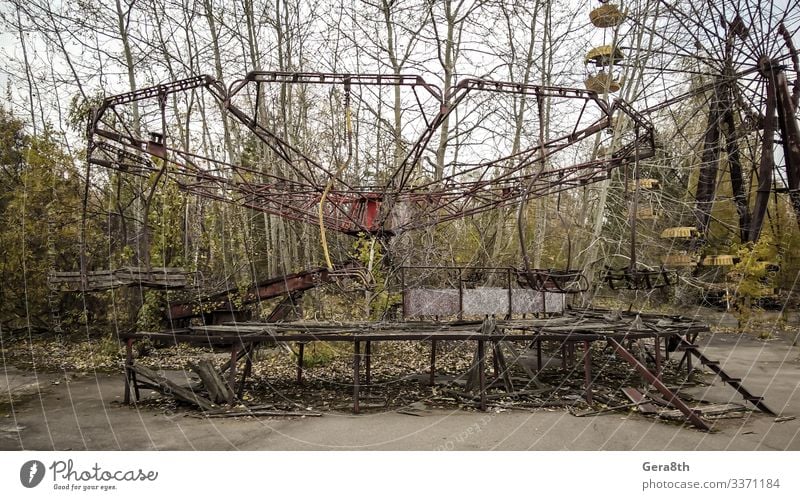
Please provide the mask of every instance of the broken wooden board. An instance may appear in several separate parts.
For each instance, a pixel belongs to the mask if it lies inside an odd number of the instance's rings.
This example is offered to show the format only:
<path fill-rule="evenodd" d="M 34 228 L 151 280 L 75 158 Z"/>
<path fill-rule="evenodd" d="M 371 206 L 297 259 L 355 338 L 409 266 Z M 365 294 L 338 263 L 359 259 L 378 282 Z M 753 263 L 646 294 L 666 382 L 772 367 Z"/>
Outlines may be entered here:
<path fill-rule="evenodd" d="M 669 402 L 655 394 L 648 394 L 648 398 L 652 400 L 655 404 L 665 407 L 670 408 L 674 408 L 674 405 L 673 405 Z"/>
<path fill-rule="evenodd" d="M 207 412 L 202 415 L 198 415 L 198 417 L 214 418 L 239 417 L 320 417 L 323 415 L 317 412 L 301 411 L 260 410 L 253 410 L 251 411 L 245 410 L 239 411 Z"/>
<path fill-rule="evenodd" d="M 428 415 L 432 413 L 425 403 L 421 401 L 418 401 L 397 410 L 396 409 L 396 413 L 407 415 L 416 416 L 420 417 Z"/>
<path fill-rule="evenodd" d="M 578 417 L 596 416 L 617 411 L 628 409 L 641 404 L 649 400 L 644 400 L 640 401 L 626 404 L 603 408 L 596 410 L 592 410 L 578 413 L 574 413 L 570 410 L 573 416 Z"/>
<path fill-rule="evenodd" d="M 189 361 L 189 366 L 200 378 L 203 383 L 203 386 L 209 394 L 209 399 L 215 403 L 225 403 L 233 398 L 230 387 L 226 384 L 221 375 L 209 360 L 202 360 L 196 363 Z"/>
<path fill-rule="evenodd" d="M 643 414 L 654 414 L 658 412 L 658 408 L 654 405 L 645 401 L 643 394 L 636 389 L 631 387 L 627 387 L 621 389 L 625 396 L 634 403 L 638 403 L 638 410 Z"/>
<path fill-rule="evenodd" d="M 472 392 L 478 386 L 479 382 L 479 358 L 477 348 L 473 354 L 473 358 L 469 368 L 466 374 L 466 381 L 465 390 L 468 392 Z M 483 369 L 482 365 L 480 368 Z"/>
<path fill-rule="evenodd" d="M 485 386 L 481 386 L 484 375 L 486 356 L 485 351 L 482 357 L 480 354 L 482 347 L 481 341 L 478 345 L 474 353 L 473 360 L 467 373 L 467 377 L 466 390 L 469 392 L 474 391 L 476 387 L 481 391 L 485 390 Z M 495 332 L 496 328 L 496 321 L 493 319 L 487 319 L 481 324 L 480 333 L 483 335 L 489 335 Z"/>
<path fill-rule="evenodd" d="M 198 394 L 176 384 L 165 377 L 150 369 L 140 365 L 134 364 L 129 367 L 136 373 L 152 382 L 151 386 L 162 394 L 194 405 L 204 410 L 211 410 L 219 408 L 213 402 L 203 397 Z"/>
<path fill-rule="evenodd" d="M 492 401 L 494 400 L 523 398 L 540 395 L 551 392 L 555 389 L 551 387 L 545 387 L 540 389 L 525 390 L 521 390 L 509 393 L 510 392 L 504 392 L 491 394 L 487 394 L 484 399 Z M 467 400 L 479 400 L 481 396 L 466 392 L 461 392 L 445 389 L 443 393 Z"/>
<path fill-rule="evenodd" d="M 499 342 L 493 342 L 493 351 L 494 361 L 496 365 L 496 369 L 499 370 L 499 377 L 502 381 L 507 392 L 514 392 L 514 388 L 507 363 Z"/>
<path fill-rule="evenodd" d="M 700 405 L 692 407 L 692 410 L 705 417 L 708 416 L 715 416 L 735 412 L 745 412 L 750 411 L 746 406 L 736 403 L 725 403 L 723 404 L 716 404 Z M 680 410 L 659 410 L 658 415 L 659 417 L 671 419 L 683 419 L 684 417 Z"/>

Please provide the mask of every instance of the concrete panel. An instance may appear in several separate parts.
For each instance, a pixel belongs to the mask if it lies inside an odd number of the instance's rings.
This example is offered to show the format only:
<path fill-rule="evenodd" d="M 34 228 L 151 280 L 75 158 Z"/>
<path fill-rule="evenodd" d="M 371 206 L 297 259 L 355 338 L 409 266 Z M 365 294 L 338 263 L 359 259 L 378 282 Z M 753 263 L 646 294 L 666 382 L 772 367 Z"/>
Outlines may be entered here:
<path fill-rule="evenodd" d="M 456 316 L 459 312 L 459 289 L 435 289 L 414 288 L 405 290 L 404 301 L 405 317 L 434 316 Z M 505 316 L 508 312 L 508 304 L 509 296 L 507 288 L 491 287 L 463 289 L 463 315 L 468 316 L 477 316 L 488 315 Z M 544 312 L 553 313 L 562 313 L 565 308 L 565 295 L 557 293 L 544 293 L 528 289 L 512 289 L 511 297 L 513 310 L 513 314 L 527 314 Z"/>
<path fill-rule="evenodd" d="M 429 316 L 452 316 L 458 314 L 459 306 L 459 293 L 458 289 L 431 289 L 416 288 L 412 289 L 407 289 L 404 294 L 404 315 L 408 317 Z"/>

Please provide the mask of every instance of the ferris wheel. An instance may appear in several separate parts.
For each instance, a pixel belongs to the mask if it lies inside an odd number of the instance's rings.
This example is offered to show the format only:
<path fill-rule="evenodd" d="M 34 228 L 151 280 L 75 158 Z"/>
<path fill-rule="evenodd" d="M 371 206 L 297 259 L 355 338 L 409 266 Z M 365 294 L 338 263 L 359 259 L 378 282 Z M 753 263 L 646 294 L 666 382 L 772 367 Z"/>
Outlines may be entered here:
<path fill-rule="evenodd" d="M 643 12 L 630 15 L 629 19 L 647 37 L 637 45 L 637 56 L 645 87 L 639 99 L 641 112 L 653 121 L 662 133 L 659 142 L 670 146 L 676 172 L 683 167 L 697 168 L 700 174 L 692 181 L 694 196 L 686 222 L 697 229 L 700 239 L 707 238 L 712 221 L 724 226 L 742 242 L 758 241 L 770 209 L 770 202 L 777 203 L 777 195 L 786 194 L 796 217 L 800 223 L 800 135 L 797 117 L 800 94 L 800 67 L 796 45 L 800 23 L 800 2 L 793 0 L 776 2 L 759 0 L 691 1 L 661 0 L 651 7 L 649 17 Z M 714 205 L 723 201 L 734 203 L 736 221 L 715 220 Z"/>
<path fill-rule="evenodd" d="M 666 0 L 618 3 L 601 0 L 589 15 L 592 24 L 603 31 L 603 44 L 586 53 L 586 87 L 607 95 L 622 92 L 655 127 L 659 155 L 647 164 L 648 174 L 656 173 L 658 178 L 641 178 L 637 162 L 632 186 L 626 182 L 630 239 L 630 265 L 621 269 L 607 268 L 605 279 L 613 288 L 646 289 L 670 284 L 667 273 L 654 271 L 636 271 L 637 220 L 656 221 L 666 211 L 678 226 L 666 227 L 655 222 L 650 225 L 669 247 L 661 262 L 669 268 L 698 268 L 716 275 L 733 265 L 737 258 L 726 251 L 734 240 L 744 243 L 757 241 L 767 220 L 773 227 L 787 204 L 800 224 L 800 136 L 797 117 L 800 94 L 800 65 L 795 44 L 800 23 L 800 3 L 795 0 L 780 3 L 752 0 L 700 1 Z M 636 285 L 642 277 L 661 279 L 654 287 Z"/>

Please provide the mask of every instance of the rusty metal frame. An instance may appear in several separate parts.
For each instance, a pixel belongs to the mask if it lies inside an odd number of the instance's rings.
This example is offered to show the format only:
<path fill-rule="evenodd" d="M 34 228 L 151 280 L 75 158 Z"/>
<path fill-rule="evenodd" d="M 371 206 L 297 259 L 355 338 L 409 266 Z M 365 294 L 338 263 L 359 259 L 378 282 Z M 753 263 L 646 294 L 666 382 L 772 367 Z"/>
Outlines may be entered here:
<path fill-rule="evenodd" d="M 583 273 L 577 270 L 533 269 L 527 271 L 511 267 L 503 267 L 481 266 L 477 267 L 445 266 L 402 266 L 398 268 L 400 279 L 400 286 L 402 295 L 403 317 L 406 318 L 407 303 L 406 298 L 407 286 L 407 273 L 415 271 L 434 271 L 457 272 L 459 308 L 458 306 L 458 315 L 459 319 L 463 318 L 464 310 L 464 272 L 488 272 L 504 276 L 504 284 L 508 291 L 508 310 L 505 317 L 510 318 L 513 314 L 513 301 L 512 297 L 513 287 L 515 283 L 522 289 L 530 289 L 544 293 L 563 294 L 579 293 L 588 290 L 588 281 Z M 547 296 L 542 295 L 543 313 L 547 314 Z"/>
<path fill-rule="evenodd" d="M 648 132 L 637 143 L 653 145 L 652 128 L 644 117 L 619 99 L 609 106 L 593 92 L 565 87 L 526 85 L 518 83 L 469 78 L 461 81 L 445 92 L 416 75 L 351 74 L 265 71 L 253 71 L 227 88 L 212 77 L 204 75 L 155 86 L 107 98 L 92 115 L 87 128 L 89 163 L 137 175 L 158 169 L 149 158 L 154 156 L 164 161 L 181 189 L 199 196 L 233 203 L 293 220 L 315 224 L 319 223 L 317 211 L 323 182 L 334 176 L 332 170 L 311 158 L 259 122 L 257 108 L 250 114 L 234 104 L 232 100 L 250 85 L 256 85 L 256 99 L 260 97 L 262 85 L 297 85 L 400 86 L 413 91 L 425 122 L 425 129 L 411 147 L 403 162 L 390 176 L 387 184 L 380 186 L 352 186 L 337 177 L 325 203 L 322 222 L 327 229 L 352 234 L 362 232 L 378 234 L 425 227 L 490 210 L 519 201 L 523 192 L 522 186 L 531 183 L 530 196 L 541 196 L 585 185 L 605 179 L 610 171 L 632 161 L 635 145 L 622 146 L 611 158 L 580 163 L 537 174 L 528 171 L 530 166 L 567 147 L 610 127 L 615 112 L 623 113 Z M 584 102 L 574 128 L 570 133 L 514 155 L 473 165 L 436 183 L 412 187 L 407 184 L 413 168 L 420 160 L 430 140 L 449 114 L 471 94 L 477 92 L 505 93 L 540 98 L 554 97 L 580 100 Z M 167 130 L 161 130 L 161 140 L 143 140 L 125 127 L 118 107 L 154 98 L 163 103 L 170 94 L 204 89 L 209 92 L 227 114 L 245 126 L 296 174 L 298 180 L 216 160 L 171 147 L 165 139 Z M 418 211 L 410 221 L 392 226 L 393 207 L 403 202 Z M 427 116 L 421 106 L 417 89 L 421 89 L 441 105 L 436 116 Z M 579 130 L 580 122 L 589 104 L 599 109 L 602 118 Z M 487 179 L 486 172 L 501 163 L 510 165 L 502 175 Z M 463 175 L 473 172 L 477 180 L 464 182 Z M 363 213 L 378 211 L 378 216 L 367 221 Z M 220 175 L 219 170 L 229 170 L 233 175 Z M 641 158 L 653 152 L 650 146 Z M 251 176 L 268 182 L 253 182 Z M 212 169 L 202 168 L 203 164 L 213 165 Z"/>
<path fill-rule="evenodd" d="M 606 267 L 602 277 L 612 290 L 626 289 L 629 290 L 651 290 L 663 288 L 674 285 L 677 281 L 677 275 L 675 271 L 667 270 L 662 266 L 657 270 L 633 268 L 628 267 L 617 269 Z"/>
<path fill-rule="evenodd" d="M 572 294 L 586 292 L 589 288 L 588 280 L 581 270 L 575 269 L 532 269 L 526 270 L 517 270 L 517 281 L 520 286 L 524 286 L 539 291 L 545 291 Z"/>
<path fill-rule="evenodd" d="M 678 408 L 695 427 L 706 431 L 710 430 L 709 426 L 701 419 L 700 415 L 689 407 L 654 374 L 632 354 L 624 348 L 622 344 L 610 336 L 607 340 L 608 343 L 620 357 L 628 362 L 651 384 L 665 397 L 666 401 Z"/>
<path fill-rule="evenodd" d="M 253 285 L 241 295 L 236 287 L 220 292 L 185 302 L 171 302 L 166 312 L 166 316 L 169 321 L 174 321 L 186 319 L 202 315 L 204 310 L 217 311 L 232 311 L 236 309 L 233 304 L 234 300 L 243 305 L 273 298 L 278 296 L 300 292 L 313 288 L 330 280 L 328 268 L 315 268 L 308 270 L 277 277 L 262 281 Z"/>
<path fill-rule="evenodd" d="M 435 345 L 439 340 L 475 342 L 477 347 L 476 361 L 483 367 L 486 359 L 486 343 L 490 342 L 493 346 L 505 341 L 523 341 L 536 344 L 538 358 L 542 341 L 557 341 L 572 355 L 576 343 L 582 344 L 584 352 L 583 363 L 585 398 L 591 402 L 592 371 L 590 352 L 592 342 L 604 341 L 663 395 L 666 401 L 678 408 L 694 426 L 702 430 L 709 430 L 708 424 L 675 393 L 660 381 L 660 354 L 656 352 L 656 374 L 623 347 L 624 342 L 639 339 L 653 339 L 656 349 L 660 349 L 661 339 L 707 331 L 707 327 L 697 322 L 678 317 L 670 317 L 675 323 L 669 327 L 634 329 L 628 324 L 605 321 L 604 326 L 595 322 L 605 317 L 606 311 L 592 310 L 579 313 L 595 320 L 587 323 L 549 326 L 548 320 L 497 320 L 490 318 L 483 321 L 458 321 L 450 323 L 426 322 L 390 324 L 375 323 L 333 324 L 261 323 L 198 327 L 157 333 L 142 332 L 126 333 L 119 335 L 126 343 L 128 353 L 125 370 L 125 390 L 126 402 L 130 402 L 130 388 L 137 385 L 132 380 L 132 345 L 135 340 L 147 338 L 155 341 L 176 342 L 187 342 L 212 346 L 227 346 L 232 354 L 231 363 L 235 363 L 241 351 L 254 343 L 284 341 L 307 343 L 317 341 L 353 343 L 353 412 L 360 412 L 359 397 L 362 387 L 370 384 L 370 343 L 377 341 L 414 341 L 431 342 L 433 347 L 430 358 L 430 384 L 435 381 Z M 486 377 L 480 377 L 478 384 L 480 408 L 486 409 Z M 750 401 L 763 411 L 770 412 L 761 398 L 750 396 Z M 639 313 L 644 322 L 653 322 L 664 316 Z M 235 372 L 230 364 L 225 367 L 233 385 Z M 297 376 L 299 381 L 302 376 L 302 365 L 298 365 Z M 726 382 L 734 384 L 739 380 L 728 377 Z M 705 358 L 704 365 L 713 366 L 713 362 Z M 622 313 L 631 318 L 638 315 Z"/>

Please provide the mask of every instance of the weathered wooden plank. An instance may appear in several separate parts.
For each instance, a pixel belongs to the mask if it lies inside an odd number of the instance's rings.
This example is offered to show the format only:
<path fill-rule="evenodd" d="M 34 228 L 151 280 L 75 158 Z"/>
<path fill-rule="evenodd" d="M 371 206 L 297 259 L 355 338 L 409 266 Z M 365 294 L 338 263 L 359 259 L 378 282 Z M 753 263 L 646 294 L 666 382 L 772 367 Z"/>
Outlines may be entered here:
<path fill-rule="evenodd" d="M 204 410 L 212 410 L 217 408 L 217 405 L 205 398 L 176 384 L 165 377 L 150 369 L 140 365 L 136 364 L 130 366 L 130 369 L 154 383 L 158 388 L 157 390 L 166 396 L 173 397 L 179 400 L 195 405 Z"/>
<path fill-rule="evenodd" d="M 509 369 L 501 348 L 499 342 L 495 341 L 493 343 L 493 353 L 500 372 L 499 374 L 503 381 L 504 386 L 507 392 L 514 392 L 514 387 L 510 375 Z"/>
<path fill-rule="evenodd" d="M 83 289 L 90 291 L 98 291 L 133 285 L 148 287 L 175 288 L 185 287 L 189 281 L 184 268 L 153 268 L 149 270 L 143 268 L 127 267 L 113 270 L 102 270 L 88 271 L 85 275 L 79 272 L 65 271 L 53 271 L 48 274 L 48 285 L 67 291 L 79 291 Z M 85 283 L 86 287 L 81 286 Z"/>
<path fill-rule="evenodd" d="M 732 412 L 750 411 L 747 407 L 743 405 L 734 403 L 724 403 L 722 404 L 718 404 L 700 405 L 692 407 L 692 410 L 701 415 L 706 416 L 720 415 Z M 680 419 L 684 417 L 684 416 L 680 410 L 661 410 L 657 412 L 660 417 Z"/>
<path fill-rule="evenodd" d="M 467 374 L 465 390 L 468 392 L 472 392 L 478 384 L 478 380 L 479 360 L 480 360 L 479 355 L 477 347 L 473 353 L 473 358 L 468 371 Z"/>
<path fill-rule="evenodd" d="M 596 416 L 611 412 L 627 409 L 637 406 L 642 402 L 627 403 L 629 404 L 617 405 L 612 407 L 608 407 L 597 410 L 593 410 L 577 413 L 573 413 L 573 416 L 578 417 Z"/>
<path fill-rule="evenodd" d="M 145 273 L 149 272 L 155 274 L 158 273 L 162 274 L 177 273 L 186 273 L 185 269 L 181 267 L 154 267 L 149 270 L 147 268 L 127 266 L 128 267 L 123 267 L 116 270 L 117 272 L 121 271 L 133 273 Z"/>
<path fill-rule="evenodd" d="M 78 273 L 54 273 L 49 276 L 51 281 L 74 282 L 79 282 L 82 280 L 82 276 Z"/>
<path fill-rule="evenodd" d="M 262 416 L 283 417 L 320 417 L 323 415 L 317 412 L 301 411 L 290 411 L 268 410 L 254 410 L 252 411 L 241 411 L 219 412 L 213 412 L 205 413 L 201 416 L 208 418 L 242 417 L 258 417 Z"/>
<path fill-rule="evenodd" d="M 658 408 L 654 405 L 648 402 L 644 396 L 639 391 L 634 388 L 628 387 L 620 389 L 632 402 L 637 404 L 639 411 L 643 414 L 653 414 L 659 412 Z"/>
<path fill-rule="evenodd" d="M 202 360 L 196 363 L 190 361 L 189 366 L 201 379 L 206 390 L 208 391 L 211 401 L 218 404 L 228 401 L 231 396 L 230 390 L 223 380 L 219 372 L 218 373 L 211 362 L 207 360 Z"/>
<path fill-rule="evenodd" d="M 491 401 L 505 399 L 512 399 L 523 398 L 533 396 L 537 396 L 554 391 L 554 387 L 544 387 L 544 388 L 528 390 L 520 390 L 509 393 L 507 392 L 501 393 L 487 394 L 485 397 L 486 400 Z M 456 396 L 463 399 L 477 401 L 481 400 L 480 396 L 469 392 L 461 392 L 448 389 L 443 389 L 441 392 L 445 394 Z"/>

